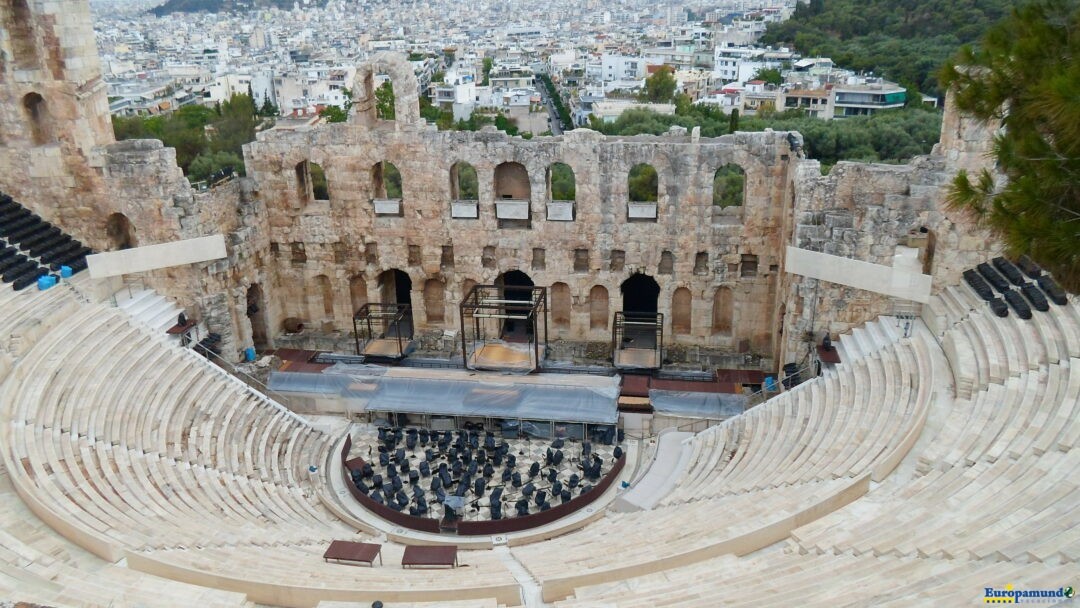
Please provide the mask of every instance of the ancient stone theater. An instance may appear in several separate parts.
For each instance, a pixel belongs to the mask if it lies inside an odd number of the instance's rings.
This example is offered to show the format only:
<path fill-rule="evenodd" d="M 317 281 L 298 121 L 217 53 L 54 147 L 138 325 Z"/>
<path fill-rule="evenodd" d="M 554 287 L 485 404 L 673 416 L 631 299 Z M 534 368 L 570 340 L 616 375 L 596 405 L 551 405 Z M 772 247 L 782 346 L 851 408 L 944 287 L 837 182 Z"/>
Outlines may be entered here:
<path fill-rule="evenodd" d="M 985 167 L 996 125 L 976 122 L 946 103 L 940 144 L 904 166 L 841 162 L 824 174 L 796 132 L 740 132 L 712 139 L 678 127 L 661 136 L 609 137 L 587 129 L 527 140 L 495 130 L 439 131 L 420 117 L 417 83 L 404 57 L 379 54 L 357 68 L 348 122 L 267 128 L 244 148 L 244 172 L 194 187 L 159 140 L 115 141 L 86 1 L 2 0 L 0 15 L 0 604 L 58 606 L 602 606 L 973 605 L 1008 597 L 1069 603 L 1080 557 L 1080 519 L 1074 475 L 1080 464 L 1080 304 L 1032 261 L 1004 257 L 998 241 L 943 203 L 956 171 Z M 395 120 L 377 116 L 373 84 L 384 75 L 395 84 Z"/>

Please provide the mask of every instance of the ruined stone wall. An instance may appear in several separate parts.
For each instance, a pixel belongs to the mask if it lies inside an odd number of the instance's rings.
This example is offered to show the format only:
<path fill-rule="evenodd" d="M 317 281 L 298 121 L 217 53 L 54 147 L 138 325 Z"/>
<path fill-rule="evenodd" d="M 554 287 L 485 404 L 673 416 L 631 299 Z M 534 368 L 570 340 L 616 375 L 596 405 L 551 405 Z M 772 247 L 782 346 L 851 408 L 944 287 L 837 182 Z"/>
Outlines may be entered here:
<path fill-rule="evenodd" d="M 587 129 L 528 141 L 490 129 L 479 132 L 439 132 L 418 117 L 416 84 L 404 59 L 384 54 L 359 70 L 352 90 L 356 105 L 348 123 L 263 133 L 244 149 L 248 176 L 196 193 L 175 165 L 175 152 L 152 140 L 114 143 L 87 4 L 81 0 L 54 2 L 0 3 L 0 187 L 97 249 L 113 248 L 105 227 L 112 213 L 126 216 L 138 246 L 220 233 L 227 237 L 227 259 L 148 273 L 144 282 L 178 301 L 224 337 L 223 353 L 232 359 L 253 342 L 252 310 L 266 319 L 263 344 L 272 345 L 286 318 L 297 318 L 316 328 L 346 331 L 359 304 L 389 299 L 379 276 L 394 268 L 409 276 L 415 325 L 437 344 L 438 330 L 458 328 L 458 305 L 470 285 L 496 282 L 503 273 L 520 269 L 537 285 L 549 286 L 550 336 L 573 353 L 608 342 L 613 312 L 623 309 L 622 283 L 639 272 L 659 283 L 658 306 L 672 352 L 749 352 L 782 363 L 800 358 L 804 333 L 838 332 L 893 309 L 889 298 L 783 273 L 783 251 L 789 245 L 889 265 L 898 247 L 918 247 L 936 286 L 956 282 L 962 270 L 993 255 L 994 241 L 942 204 L 945 187 L 959 169 L 981 169 L 995 126 L 963 118 L 947 103 L 941 142 L 932 155 L 902 166 L 840 163 L 823 177 L 816 161 L 799 158 L 800 136 L 766 131 L 705 139 L 678 129 L 661 137 L 608 138 Z M 659 183 L 656 220 L 634 219 L 629 212 L 628 171 L 641 162 L 656 168 Z M 477 219 L 453 219 L 452 166 L 464 161 L 476 168 L 479 186 Z M 575 173 L 576 197 L 568 222 L 549 214 L 548 168 L 557 161 L 569 165 Z M 712 204 L 713 173 L 732 162 L 746 172 L 743 206 L 721 209 Z M 375 73 L 387 73 L 395 83 L 398 121 L 382 121 L 376 116 L 372 82 Z M 386 161 L 394 164 L 402 176 L 400 214 L 376 215 L 374 200 L 386 196 Z M 527 212 L 520 220 L 495 217 L 500 195 L 526 196 Z M 315 200 L 310 162 L 324 169 L 330 194 Z"/>
<path fill-rule="evenodd" d="M 571 307 L 568 325 L 550 324 L 552 338 L 601 341 L 610 339 L 610 318 L 621 306 L 620 284 L 634 273 L 647 273 L 660 283 L 659 310 L 666 315 L 666 332 L 671 341 L 770 352 L 775 327 L 769 304 L 775 299 L 780 260 L 781 226 L 791 180 L 790 144 L 783 133 L 742 133 L 715 139 L 681 136 L 609 138 L 584 129 L 561 136 L 527 141 L 497 132 L 439 132 L 430 127 L 402 128 L 392 122 L 328 124 L 301 131 L 263 133 L 246 148 L 246 164 L 266 205 L 275 278 L 272 297 L 279 308 L 271 323 L 276 331 L 285 317 L 297 317 L 316 327 L 350 328 L 353 309 L 350 281 L 362 281 L 369 301 L 380 300 L 379 274 L 397 268 L 410 276 L 417 328 L 458 328 L 458 306 L 467 285 L 493 283 L 501 273 L 521 269 L 538 285 L 568 287 Z M 503 224 L 495 217 L 495 167 L 504 162 L 520 163 L 527 170 L 530 190 L 528 226 Z M 659 175 L 658 219 L 653 222 L 627 219 L 628 172 L 637 163 L 651 163 Z M 547 220 L 547 168 L 556 161 L 568 164 L 575 172 L 576 198 L 573 222 Z M 462 160 L 476 168 L 479 182 L 479 219 L 451 219 L 451 166 Z M 371 168 L 381 161 L 391 161 L 402 174 L 403 189 L 401 217 L 377 217 L 371 200 L 377 196 Z M 720 215 L 712 204 L 712 178 L 718 166 L 735 162 L 747 173 L 743 209 Z M 323 167 L 329 184 L 329 201 L 312 201 L 296 168 L 307 160 Z M 734 290 L 734 315 L 730 334 L 713 333 L 713 298 L 720 286 Z M 673 332 L 672 300 L 678 288 L 688 288 L 692 296 L 689 331 Z M 600 327 L 591 322 L 590 295 L 598 285 L 607 291 L 608 310 Z M 317 279 L 326 275 L 333 289 L 332 315 L 327 314 Z M 424 294 L 428 280 L 443 284 L 443 297 L 434 302 Z M 428 303 L 443 308 L 443 321 L 428 312 Z M 452 267 L 444 255 L 444 247 L 452 247 Z M 742 256 L 757 256 L 752 264 Z"/>
<path fill-rule="evenodd" d="M 23 201 L 50 220 L 87 219 L 76 207 L 88 207 L 84 200 L 98 197 L 104 190 L 98 174 L 89 166 L 88 159 L 93 147 L 113 142 L 105 85 L 101 78 L 88 3 L 82 0 L 33 1 L 12 0 L 0 3 L 0 96 L 0 189 Z"/>
<path fill-rule="evenodd" d="M 999 248 L 991 235 L 975 227 L 967 216 L 947 210 L 943 201 L 957 169 L 945 156 L 933 155 L 915 158 L 907 165 L 892 165 L 840 162 L 825 176 L 821 176 L 817 161 L 807 161 L 798 166 L 792 246 L 889 266 L 892 265 L 898 246 L 918 249 L 924 272 L 933 276 L 933 291 L 961 280 L 962 271 L 998 254 Z M 818 343 L 827 331 L 835 339 L 840 333 L 882 314 L 890 314 L 910 306 L 883 295 L 808 278 L 785 275 L 785 337 L 781 362 L 802 361 L 808 351 L 806 340 L 809 332 Z"/>

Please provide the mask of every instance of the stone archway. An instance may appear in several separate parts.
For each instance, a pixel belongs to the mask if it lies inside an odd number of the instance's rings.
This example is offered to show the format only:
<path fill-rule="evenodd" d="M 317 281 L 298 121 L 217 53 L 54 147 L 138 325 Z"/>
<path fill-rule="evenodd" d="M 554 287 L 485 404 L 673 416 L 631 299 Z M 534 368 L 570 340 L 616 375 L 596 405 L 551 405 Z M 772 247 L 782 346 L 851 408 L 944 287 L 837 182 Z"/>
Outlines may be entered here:
<path fill-rule="evenodd" d="M 379 120 L 376 114 L 376 96 L 375 75 L 384 73 L 392 83 L 394 95 L 394 120 L 381 122 L 399 125 L 412 125 L 420 122 L 418 84 L 412 66 L 403 54 L 391 52 L 381 52 L 358 68 L 351 87 L 353 104 L 350 122 L 371 125 L 378 124 Z"/>
<path fill-rule="evenodd" d="M 534 286 L 534 282 L 528 274 L 519 270 L 511 270 L 499 275 L 494 284 L 500 287 L 501 299 L 525 302 L 530 301 L 530 291 L 526 289 L 506 289 L 510 288 L 526 288 Z M 526 342 L 530 340 L 528 324 L 508 318 L 503 324 L 502 333 L 502 339 L 509 341 L 519 341 Z"/>
<path fill-rule="evenodd" d="M 660 288 L 655 279 L 649 275 L 642 273 L 636 273 L 627 278 L 621 285 L 621 291 L 623 299 L 622 311 L 628 313 L 657 313 Z"/>

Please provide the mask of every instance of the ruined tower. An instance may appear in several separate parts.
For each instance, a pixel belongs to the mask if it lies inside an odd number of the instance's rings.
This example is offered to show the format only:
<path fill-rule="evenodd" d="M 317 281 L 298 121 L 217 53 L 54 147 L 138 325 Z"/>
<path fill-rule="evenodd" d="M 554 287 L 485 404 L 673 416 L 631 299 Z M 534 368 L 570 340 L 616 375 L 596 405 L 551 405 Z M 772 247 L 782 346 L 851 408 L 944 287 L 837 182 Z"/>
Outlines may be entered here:
<path fill-rule="evenodd" d="M 100 191 L 95 184 L 95 172 L 89 167 L 93 147 L 113 142 L 105 84 L 102 80 L 88 3 L 77 0 L 3 0 L 0 4 L 0 107 L 0 189 L 27 202 L 46 217 L 56 217 L 57 213 L 76 206 L 81 194 Z"/>

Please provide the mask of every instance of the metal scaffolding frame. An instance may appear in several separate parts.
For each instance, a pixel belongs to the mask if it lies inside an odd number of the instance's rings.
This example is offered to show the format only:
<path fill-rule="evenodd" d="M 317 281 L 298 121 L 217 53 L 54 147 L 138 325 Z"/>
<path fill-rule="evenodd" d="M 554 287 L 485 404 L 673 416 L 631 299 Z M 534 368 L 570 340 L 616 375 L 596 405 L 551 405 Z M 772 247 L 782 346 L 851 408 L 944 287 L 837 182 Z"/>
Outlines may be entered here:
<path fill-rule="evenodd" d="M 543 356 L 541 351 L 547 349 L 548 323 L 547 288 L 535 286 L 499 285 L 475 285 L 459 304 L 459 317 L 461 325 L 461 341 L 462 353 L 466 368 L 475 369 L 471 356 L 478 352 L 477 345 L 502 340 L 508 324 L 523 324 L 529 347 L 529 372 L 538 369 Z M 521 370 L 517 365 L 508 368 Z M 484 365 L 484 369 L 498 366 Z"/>
<path fill-rule="evenodd" d="M 657 369 L 662 368 L 664 332 L 664 313 L 617 311 L 614 316 L 611 343 L 612 361 L 617 369 Z"/>
<path fill-rule="evenodd" d="M 404 357 L 413 337 L 412 323 L 402 323 L 406 318 L 411 316 L 411 306 L 406 304 L 376 302 L 364 304 L 353 316 L 353 330 L 356 354 L 370 357 L 400 360 Z M 376 341 L 384 348 L 377 352 L 369 352 L 369 347 Z M 396 350 L 391 346 L 390 352 L 386 352 L 387 343 L 396 343 Z M 364 339 L 364 351 L 361 350 L 361 334 Z"/>

